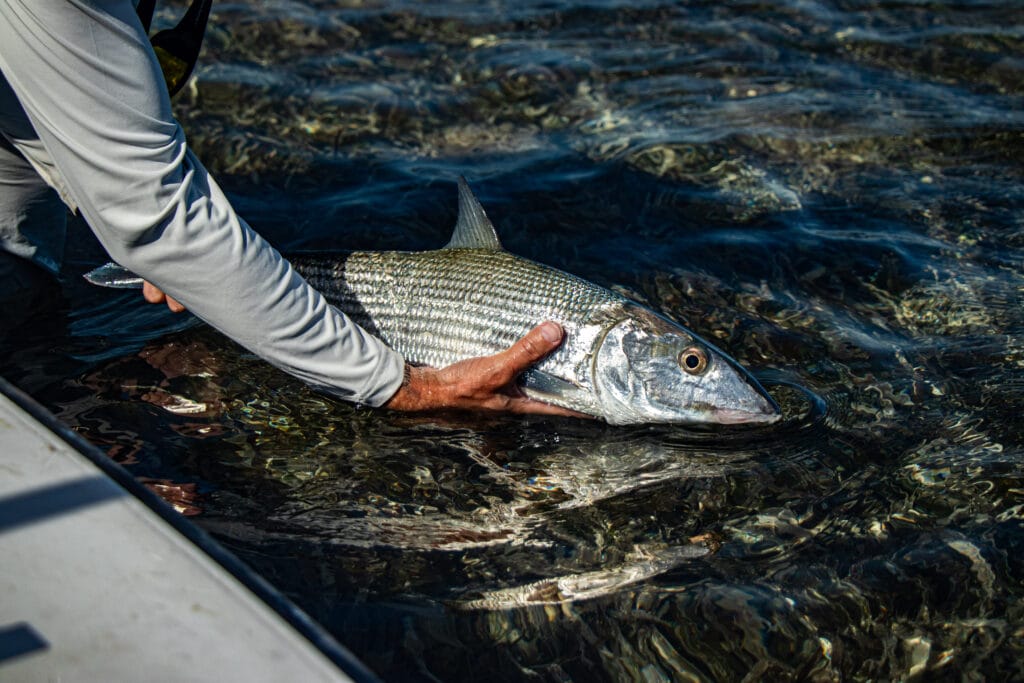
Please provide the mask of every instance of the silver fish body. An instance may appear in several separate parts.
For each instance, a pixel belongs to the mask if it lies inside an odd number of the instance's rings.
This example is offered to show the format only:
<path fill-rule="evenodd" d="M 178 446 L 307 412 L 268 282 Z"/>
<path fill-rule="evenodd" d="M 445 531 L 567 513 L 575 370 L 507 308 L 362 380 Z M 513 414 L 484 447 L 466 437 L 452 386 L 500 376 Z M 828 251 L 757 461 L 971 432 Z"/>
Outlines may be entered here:
<path fill-rule="evenodd" d="M 508 348 L 538 323 L 550 319 L 563 325 L 567 341 L 522 378 L 524 389 L 537 398 L 592 415 L 603 416 L 596 395 L 591 368 L 598 341 L 617 320 L 626 318 L 625 298 L 573 276 L 494 249 L 452 248 L 425 252 L 356 252 L 338 259 L 292 258 L 292 263 L 301 274 L 334 305 L 413 362 L 441 368 L 462 359 L 493 354 Z"/>
<path fill-rule="evenodd" d="M 537 324 L 548 319 L 560 323 L 566 332 L 564 344 L 522 377 L 522 386 L 528 396 L 607 420 L 610 424 L 775 422 L 780 409 L 754 378 L 727 355 L 685 328 L 612 291 L 562 271 L 515 256 L 502 248 L 482 208 L 464 182 L 460 183 L 460 215 L 452 240 L 444 249 L 422 252 L 356 252 L 339 258 L 291 258 L 296 269 L 334 305 L 403 354 L 410 362 L 442 367 L 462 359 L 496 353 L 508 348 Z"/>
<path fill-rule="evenodd" d="M 780 417 L 779 407 L 749 373 L 727 355 L 686 328 L 625 297 L 573 275 L 513 255 L 501 247 L 494 228 L 464 179 L 459 180 L 459 217 L 451 240 L 444 249 L 422 252 L 356 252 L 341 256 L 290 257 L 295 268 L 337 308 L 404 355 L 412 363 L 442 367 L 463 359 L 504 351 L 540 322 L 552 320 L 561 324 L 566 334 L 562 345 L 521 377 L 524 392 L 534 398 L 600 418 L 611 424 L 668 423 L 771 423 Z M 91 283 L 109 286 L 141 286 L 141 281 L 117 266 L 109 264 L 86 275 Z"/>

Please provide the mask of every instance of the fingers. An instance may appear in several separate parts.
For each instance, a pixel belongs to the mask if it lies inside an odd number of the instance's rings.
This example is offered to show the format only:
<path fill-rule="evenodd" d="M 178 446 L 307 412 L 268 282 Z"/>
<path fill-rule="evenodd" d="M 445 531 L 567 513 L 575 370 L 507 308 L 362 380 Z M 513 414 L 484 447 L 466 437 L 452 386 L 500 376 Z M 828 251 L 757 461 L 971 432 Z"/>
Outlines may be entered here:
<path fill-rule="evenodd" d="M 150 303 L 160 303 L 165 302 L 170 310 L 175 313 L 183 312 L 185 308 L 182 304 L 173 298 L 167 295 L 160 289 L 147 281 L 143 281 L 143 296 L 146 301 Z"/>
<path fill-rule="evenodd" d="M 500 365 L 496 369 L 500 374 L 502 384 L 509 382 L 553 351 L 561 344 L 564 336 L 564 331 L 560 325 L 554 322 L 548 321 L 535 327 L 505 352 L 498 354 L 496 358 L 500 360 Z"/>
<path fill-rule="evenodd" d="M 143 297 L 147 302 L 155 304 L 165 301 L 165 295 L 161 290 L 147 281 L 143 281 Z"/>
<path fill-rule="evenodd" d="M 183 305 L 175 299 L 169 296 L 165 296 L 167 305 L 171 312 L 176 313 L 180 313 L 186 310 L 184 305 Z"/>
<path fill-rule="evenodd" d="M 582 413 L 558 406 L 527 398 L 517 398 L 509 401 L 506 408 L 508 412 L 523 414 L 549 415 L 589 419 L 597 419 L 592 416 Z"/>

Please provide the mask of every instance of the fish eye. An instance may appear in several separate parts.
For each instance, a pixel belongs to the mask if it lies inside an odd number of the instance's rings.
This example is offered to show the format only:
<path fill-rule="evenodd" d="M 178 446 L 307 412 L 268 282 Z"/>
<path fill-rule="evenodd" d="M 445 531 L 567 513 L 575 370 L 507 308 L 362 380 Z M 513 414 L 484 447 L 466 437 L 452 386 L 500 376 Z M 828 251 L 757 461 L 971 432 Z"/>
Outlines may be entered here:
<path fill-rule="evenodd" d="M 679 354 L 678 358 L 678 362 L 681 368 L 690 375 L 700 375 L 706 370 L 708 362 L 706 353 L 701 349 L 697 347 L 688 347 Z"/>

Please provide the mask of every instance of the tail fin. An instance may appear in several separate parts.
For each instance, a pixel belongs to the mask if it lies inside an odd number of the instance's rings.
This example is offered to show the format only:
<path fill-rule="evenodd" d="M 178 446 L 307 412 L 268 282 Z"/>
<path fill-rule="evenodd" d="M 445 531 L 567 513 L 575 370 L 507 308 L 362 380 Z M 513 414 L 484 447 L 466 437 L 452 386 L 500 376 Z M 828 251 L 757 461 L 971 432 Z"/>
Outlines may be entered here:
<path fill-rule="evenodd" d="M 109 288 L 132 289 L 141 289 L 143 285 L 143 279 L 130 271 L 115 263 L 111 262 L 97 268 L 83 275 L 86 280 L 92 284 Z"/>

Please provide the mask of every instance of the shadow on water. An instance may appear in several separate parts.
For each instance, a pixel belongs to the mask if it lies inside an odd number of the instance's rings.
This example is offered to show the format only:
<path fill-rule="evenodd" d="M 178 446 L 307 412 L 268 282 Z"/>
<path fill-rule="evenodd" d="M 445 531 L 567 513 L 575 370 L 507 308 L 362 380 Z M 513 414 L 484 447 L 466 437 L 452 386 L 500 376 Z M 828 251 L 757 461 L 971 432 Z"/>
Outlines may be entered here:
<path fill-rule="evenodd" d="M 432 249 L 446 243 L 455 220 L 455 177 L 469 177 L 508 250 L 614 288 L 689 326 L 753 370 L 784 409 L 781 423 L 760 429 L 616 428 L 575 420 L 453 415 L 406 416 L 356 408 L 319 396 L 191 321 L 66 278 L 61 291 L 6 328 L 0 369 L 287 592 L 387 680 L 1014 680 L 1024 678 L 1024 467 L 1021 463 L 1024 398 L 1024 182 L 1024 49 L 1016 10 L 1000 3 L 614 3 L 337 3 L 237 3 L 216 8 L 197 78 L 175 104 L 192 146 L 229 190 L 239 212 L 284 250 Z M 71 269 L 97 265 L 103 254 L 82 229 L 69 231 Z"/>

